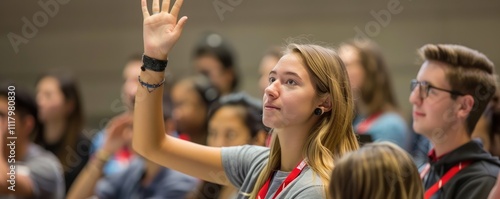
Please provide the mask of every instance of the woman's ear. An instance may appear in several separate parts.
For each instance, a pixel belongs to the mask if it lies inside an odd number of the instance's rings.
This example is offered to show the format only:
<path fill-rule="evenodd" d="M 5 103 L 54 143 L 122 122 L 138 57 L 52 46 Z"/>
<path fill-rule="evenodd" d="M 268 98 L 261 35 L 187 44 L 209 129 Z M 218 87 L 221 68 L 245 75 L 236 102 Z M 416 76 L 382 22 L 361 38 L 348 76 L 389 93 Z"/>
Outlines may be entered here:
<path fill-rule="evenodd" d="M 321 99 L 321 104 L 318 106 L 324 111 L 322 112 L 327 112 L 331 111 L 332 107 L 332 101 L 330 96 L 326 96 Z"/>
<path fill-rule="evenodd" d="M 263 130 L 259 130 L 255 136 L 252 140 L 252 145 L 265 146 L 265 142 L 267 138 L 267 132 Z"/>

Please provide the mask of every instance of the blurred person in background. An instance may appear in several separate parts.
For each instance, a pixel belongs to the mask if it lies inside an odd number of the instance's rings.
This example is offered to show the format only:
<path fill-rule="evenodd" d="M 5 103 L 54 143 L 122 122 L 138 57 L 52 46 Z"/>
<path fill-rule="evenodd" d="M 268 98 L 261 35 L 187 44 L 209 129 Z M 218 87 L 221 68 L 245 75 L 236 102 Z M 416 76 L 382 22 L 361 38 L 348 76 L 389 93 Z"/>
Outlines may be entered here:
<path fill-rule="evenodd" d="M 92 144 L 91 153 L 93 154 L 101 148 L 104 143 L 106 136 L 106 132 L 110 131 L 118 126 L 126 125 L 125 120 L 120 120 L 116 118 L 129 117 L 133 117 L 133 107 L 136 95 L 137 87 L 138 86 L 137 77 L 139 76 L 142 64 L 142 54 L 133 54 L 128 59 L 123 70 L 122 75 L 124 81 L 121 90 L 121 98 L 122 106 L 114 107 L 115 108 L 120 109 L 121 113 L 111 118 L 105 128 L 96 133 L 92 140 Z M 123 145 L 123 147 L 114 153 L 104 167 L 104 175 L 110 175 L 121 171 L 128 166 L 132 158 L 132 152 L 129 145 Z"/>
<path fill-rule="evenodd" d="M 87 137 L 83 135 L 84 121 L 84 117 L 82 101 L 80 90 L 76 79 L 70 72 L 57 70 L 46 73 L 40 76 L 36 84 L 36 100 L 39 111 L 39 117 L 44 126 L 42 133 L 37 134 L 34 141 L 38 144 L 56 155 L 63 167 L 67 191 L 87 162 L 89 158 L 90 141 Z"/>
<path fill-rule="evenodd" d="M 491 101 L 482 115 L 479 120 L 472 134 L 472 139 L 479 139 L 482 143 L 485 150 L 490 152 L 494 156 L 500 157 L 500 100 L 500 90 L 498 89 Z"/>
<path fill-rule="evenodd" d="M 215 87 L 219 90 L 221 96 L 223 96 L 237 91 L 239 82 L 239 70 L 237 66 L 235 54 L 234 50 L 230 45 L 227 40 L 223 39 L 221 35 L 214 33 L 207 33 L 200 41 L 195 48 L 193 56 L 194 67 L 196 71 L 207 76 Z"/>
<path fill-rule="evenodd" d="M 199 74 L 195 76 L 184 78 L 175 83 L 171 90 L 171 94 L 173 105 L 173 119 L 176 124 L 177 132 L 189 136 L 188 140 L 196 143 L 205 145 L 207 140 L 208 130 L 208 115 L 209 107 L 218 100 L 220 94 L 216 87 L 212 85 L 210 80 L 204 75 Z"/>
<path fill-rule="evenodd" d="M 423 186 L 417 169 L 410 155 L 404 150 L 398 146 L 389 142 L 384 141 L 382 142 L 366 144 L 360 150 L 347 154 L 339 160 L 333 170 L 331 178 L 332 182 L 329 187 L 332 194 L 331 199 L 423 199 Z"/>
<path fill-rule="evenodd" d="M 259 100 L 253 98 L 243 93 L 235 93 L 223 97 L 216 103 L 212 106 L 208 118 L 209 123 L 208 130 L 207 146 L 220 147 L 248 145 L 253 145 L 264 146 L 267 133 L 265 127 L 262 122 L 262 106 Z M 203 182 L 190 198 L 193 199 L 221 199 L 236 198 L 239 190 L 233 186 L 224 186 L 209 182 Z"/>
<path fill-rule="evenodd" d="M 277 46 L 274 46 L 269 48 L 262 58 L 259 67 L 259 74 L 260 76 L 259 81 L 259 85 L 261 93 L 264 94 L 265 90 L 269 83 L 269 74 L 274 67 L 278 62 L 279 60 L 283 55 L 283 49 Z"/>
<path fill-rule="evenodd" d="M 65 195 L 65 185 L 63 171 L 62 167 L 58 159 L 50 152 L 37 145 L 30 140 L 30 137 L 43 131 L 40 120 L 36 102 L 32 96 L 22 88 L 11 83 L 0 83 L 0 146 L 1 150 L 0 157 L 0 199 L 26 199 L 30 198 L 39 199 L 63 199 Z M 9 98 L 15 98 L 12 104 L 15 108 L 13 115 L 9 114 Z M 13 86 L 16 89 L 8 90 L 9 86 Z M 14 140 L 7 137 L 16 137 Z M 14 170 L 11 169 L 15 166 Z M 12 173 L 16 174 L 11 176 Z"/>
<path fill-rule="evenodd" d="M 155 198 L 184 199 L 189 192 L 195 187 L 198 180 L 195 178 L 161 166 L 153 162 L 147 160 L 137 155 L 134 155 L 129 165 L 122 171 L 106 176 L 103 175 L 103 169 L 106 162 L 110 160 L 111 156 L 124 147 L 130 147 L 130 142 L 132 134 L 132 115 L 121 115 L 113 119 L 120 120 L 112 123 L 117 125 L 109 128 L 103 145 L 95 154 L 78 177 L 68 193 L 68 199 L 85 199 L 94 196 L 100 199 L 116 199 Z M 170 98 L 166 91 L 163 100 L 163 116 L 165 127 L 165 132 L 170 136 L 179 137 L 175 130 L 175 125 L 172 119 L 171 103 Z"/>
<path fill-rule="evenodd" d="M 373 141 L 388 141 L 396 144 L 404 149 L 408 150 L 409 137 L 410 131 L 406 122 L 400 114 L 399 107 L 395 96 L 391 79 L 387 64 L 378 45 L 369 40 L 353 40 L 353 41 L 342 43 L 339 48 L 339 55 L 345 64 L 347 69 L 354 96 L 357 114 L 353 124 L 356 134 L 366 135 L 370 135 Z"/>

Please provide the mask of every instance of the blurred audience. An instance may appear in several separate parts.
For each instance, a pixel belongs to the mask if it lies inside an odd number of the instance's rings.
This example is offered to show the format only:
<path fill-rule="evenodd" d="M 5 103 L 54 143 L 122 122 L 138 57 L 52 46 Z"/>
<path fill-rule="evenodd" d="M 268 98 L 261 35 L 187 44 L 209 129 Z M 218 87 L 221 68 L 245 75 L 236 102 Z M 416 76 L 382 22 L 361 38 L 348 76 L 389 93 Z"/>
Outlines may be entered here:
<path fill-rule="evenodd" d="M 221 147 L 236 146 L 249 144 L 263 146 L 265 141 L 267 132 L 262 122 L 262 106 L 259 100 L 253 98 L 243 93 L 235 93 L 223 97 L 216 103 L 212 106 L 208 118 L 209 122 L 207 144 L 208 146 Z M 224 186 L 208 182 L 203 182 L 192 194 L 191 199 L 219 199 L 236 198 L 238 193 L 238 189 L 232 186 Z"/>
<path fill-rule="evenodd" d="M 370 135 L 373 141 L 389 141 L 394 143 L 404 149 L 408 150 L 409 136 L 410 131 L 407 124 L 404 119 L 400 114 L 398 104 L 394 94 L 393 87 L 387 65 L 380 49 L 377 44 L 369 40 L 354 40 L 340 45 L 339 50 L 339 55 L 346 66 L 355 99 L 356 108 L 356 117 L 353 124 L 356 133 L 363 135 Z"/>
<path fill-rule="evenodd" d="M 202 37 L 202 38 L 195 48 L 193 56 L 194 64 L 196 71 L 207 76 L 215 87 L 217 88 L 222 96 L 229 94 L 233 92 L 237 91 L 239 82 L 239 74 L 234 51 L 227 40 L 223 39 L 221 35 L 214 33 L 210 33 Z"/>
<path fill-rule="evenodd" d="M 107 131 L 110 131 L 118 126 L 126 125 L 125 120 L 120 120 L 116 118 L 133 117 L 133 107 L 135 100 L 137 88 L 139 84 L 137 79 L 140 73 L 142 64 L 142 54 L 135 54 L 130 56 L 123 70 L 123 77 L 124 81 L 121 90 L 121 98 L 122 106 L 114 107 L 123 112 L 111 119 L 104 129 L 96 133 L 92 141 L 92 153 L 94 153 L 100 149 L 104 143 Z M 118 150 L 113 154 L 111 156 L 104 167 L 104 174 L 107 175 L 117 173 L 125 169 L 129 165 L 132 158 L 132 153 L 129 145 L 123 145 L 123 147 Z"/>
<path fill-rule="evenodd" d="M 269 48 L 261 60 L 259 67 L 259 72 L 260 76 L 259 81 L 259 85 L 262 96 L 264 93 L 265 88 L 269 85 L 269 74 L 274 67 L 278 62 L 279 60 L 283 55 L 283 49 L 277 46 L 274 46 Z"/>
<path fill-rule="evenodd" d="M 132 134 L 132 121 L 133 119 L 131 115 L 121 115 L 113 119 L 118 120 L 112 124 L 119 124 L 108 129 L 104 143 L 79 176 L 68 194 L 68 199 L 84 199 L 91 196 L 95 196 L 100 199 L 114 199 L 157 198 L 184 199 L 189 192 L 195 187 L 198 180 L 194 178 L 173 170 L 163 167 L 136 155 L 132 159 L 130 164 L 122 171 L 103 177 L 103 172 L 104 164 L 109 160 L 112 155 L 125 146 L 130 146 L 130 142 Z M 169 96 L 165 95 L 163 99 L 163 113 L 165 132 L 170 135 L 177 136 L 172 118 L 171 105 Z"/>
<path fill-rule="evenodd" d="M 171 94 L 173 105 L 173 117 L 176 124 L 177 132 L 189 136 L 189 140 L 196 143 L 205 145 L 207 140 L 207 135 L 208 131 L 207 128 L 208 122 L 207 118 L 209 107 L 218 100 L 220 94 L 216 87 L 214 87 L 206 76 L 202 75 L 196 75 L 196 76 L 185 78 L 175 83 L 171 90 Z"/>
<path fill-rule="evenodd" d="M 390 142 L 382 141 L 384 142 L 366 144 L 360 150 L 352 152 L 342 157 L 336 164 L 332 173 L 330 187 L 331 199 L 423 199 L 423 189 L 421 180 L 420 180 L 418 171 L 410 155 L 398 146 Z"/>
<path fill-rule="evenodd" d="M 2 83 L 0 86 L 0 144 L 1 148 L 0 159 L 0 199 L 8 199 L 15 198 L 22 199 L 26 198 L 47 199 L 60 199 L 64 198 L 65 192 L 65 185 L 62 167 L 58 160 L 52 153 L 33 143 L 29 138 L 33 135 L 43 131 L 39 117 L 37 106 L 35 100 L 26 90 L 12 83 Z M 9 110 L 15 111 L 10 115 Z M 9 107 L 9 104 L 14 105 Z"/>
<path fill-rule="evenodd" d="M 79 86 L 76 79 L 70 72 L 58 70 L 46 73 L 40 76 L 36 84 L 36 100 L 39 111 L 39 117 L 44 126 L 42 133 L 36 134 L 35 142 L 56 155 L 63 167 L 65 179 L 66 191 L 71 185 L 89 159 L 90 140 L 83 135 L 84 121 L 84 117 L 82 101 Z"/>
<path fill-rule="evenodd" d="M 500 96 L 500 90 L 497 89 L 495 95 L 492 99 L 484 112 L 480 118 L 472 134 L 472 138 L 479 139 L 482 143 L 485 150 L 490 152 L 494 156 L 500 157 Z"/>

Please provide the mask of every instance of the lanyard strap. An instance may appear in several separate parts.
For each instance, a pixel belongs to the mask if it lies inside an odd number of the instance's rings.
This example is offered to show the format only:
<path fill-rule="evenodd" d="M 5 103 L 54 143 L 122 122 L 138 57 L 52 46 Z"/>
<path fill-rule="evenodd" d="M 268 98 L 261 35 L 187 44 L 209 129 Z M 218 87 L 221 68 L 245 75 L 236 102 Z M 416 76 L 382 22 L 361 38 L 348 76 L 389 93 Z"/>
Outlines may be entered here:
<path fill-rule="evenodd" d="M 458 164 L 454 166 L 443 175 L 441 179 L 440 179 L 426 191 L 425 190 L 424 199 L 429 199 L 440 189 L 451 179 L 461 170 L 470 165 L 471 161 L 464 161 L 466 162 L 461 162 Z M 420 176 L 425 176 L 426 173 L 428 172 L 428 169 L 423 171 L 422 174 L 424 174 Z M 423 172 L 427 172 L 425 173 L 423 173 Z"/>
<path fill-rule="evenodd" d="M 297 178 L 302 171 L 307 165 L 305 161 L 303 160 L 302 160 L 287 177 L 279 187 L 276 192 L 272 198 L 273 199 L 287 186 L 295 179 Z M 270 182 L 272 178 L 272 176 L 270 176 L 266 182 L 260 190 L 258 194 L 258 199 L 265 199 L 266 196 L 269 190 Z"/>
<path fill-rule="evenodd" d="M 382 112 L 380 112 L 378 113 L 372 114 L 372 115 L 363 121 L 358 124 L 356 129 L 358 134 L 365 134 L 371 126 L 373 123 L 378 117 L 382 115 Z"/>

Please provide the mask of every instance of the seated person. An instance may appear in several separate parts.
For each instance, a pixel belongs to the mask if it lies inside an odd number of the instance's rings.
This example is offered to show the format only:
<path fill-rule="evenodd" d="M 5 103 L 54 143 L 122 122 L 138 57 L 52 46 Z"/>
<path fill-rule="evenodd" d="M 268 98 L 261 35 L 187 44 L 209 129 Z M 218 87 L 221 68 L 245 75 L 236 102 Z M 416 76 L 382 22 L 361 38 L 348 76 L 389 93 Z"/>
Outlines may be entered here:
<path fill-rule="evenodd" d="M 75 181 L 68 194 L 68 199 L 87 198 L 94 195 L 101 199 L 112 198 L 157 198 L 184 199 L 187 193 L 195 187 L 198 181 L 197 179 L 179 172 L 163 167 L 136 155 L 134 157 L 128 167 L 117 173 L 103 177 L 103 169 L 105 164 L 113 154 L 125 145 L 130 145 L 132 133 L 132 117 L 129 115 L 123 115 L 116 118 L 115 124 L 121 124 L 110 128 L 107 132 L 104 144 L 96 153 L 94 158 L 88 163 Z M 163 115 L 165 122 L 165 130 L 170 135 L 176 135 L 174 125 L 171 119 L 170 105 L 169 101 L 165 101 Z M 170 99 L 166 97 L 163 99 Z"/>
<path fill-rule="evenodd" d="M 332 173 L 331 182 L 329 187 L 332 199 L 418 199 L 423 199 L 423 188 L 418 171 L 410 155 L 396 145 L 386 141 L 367 144 L 359 150 L 344 156 L 337 163 Z"/>
<path fill-rule="evenodd" d="M 19 87 L 12 84 L 2 84 L 0 92 L 0 144 L 1 148 L 0 153 L 0 199 L 22 198 L 49 199 L 64 199 L 65 187 L 62 167 L 56 156 L 30 141 L 30 137 L 41 130 L 36 102 L 32 96 L 25 92 Z M 15 105 L 9 106 L 10 99 L 14 99 Z M 11 107 L 15 107 L 14 111 L 15 115 L 10 114 Z"/>

